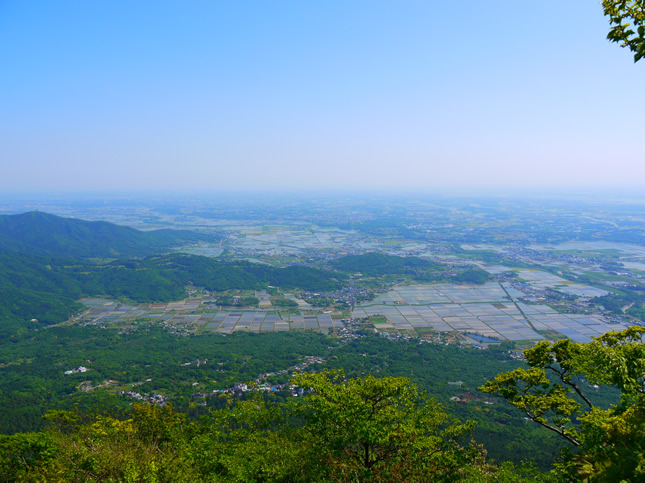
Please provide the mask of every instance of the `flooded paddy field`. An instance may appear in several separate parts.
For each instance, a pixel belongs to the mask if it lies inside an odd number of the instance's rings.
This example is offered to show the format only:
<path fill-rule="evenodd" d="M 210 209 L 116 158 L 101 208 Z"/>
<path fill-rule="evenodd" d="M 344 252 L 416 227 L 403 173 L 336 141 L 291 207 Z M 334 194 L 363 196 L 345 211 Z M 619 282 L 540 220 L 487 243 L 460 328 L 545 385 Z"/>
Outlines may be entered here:
<path fill-rule="evenodd" d="M 228 334 L 238 331 L 263 332 L 274 332 L 294 330 L 313 330 L 325 333 L 345 327 L 339 319 L 332 319 L 331 314 L 326 312 L 304 315 L 258 309 L 220 310 L 211 306 L 208 299 L 194 298 L 176 302 L 157 304 L 124 304 L 106 299 L 94 298 L 81 300 L 89 308 L 73 321 L 87 325 L 93 325 L 103 327 L 122 327 L 143 322 L 157 323 L 174 330 L 187 330 L 191 332 L 214 332 L 222 334 Z"/>
<path fill-rule="evenodd" d="M 601 315 L 561 314 L 546 305 L 529 305 L 516 300 L 516 294 L 499 283 L 488 283 L 482 286 L 444 285 L 415 285 L 398 287 L 354 309 L 353 317 L 365 317 L 373 315 L 383 315 L 389 323 L 382 327 L 404 331 L 424 331 L 428 329 L 438 332 L 457 332 L 473 334 L 502 341 L 542 340 L 544 331 L 555 331 L 577 342 L 588 342 L 592 336 L 598 336 L 610 331 L 624 329 L 628 325 L 610 321 Z"/>
<path fill-rule="evenodd" d="M 381 315 L 386 319 L 378 328 L 413 334 L 431 331 L 470 334 L 502 341 L 537 341 L 557 333 L 578 342 L 588 342 L 590 338 L 607 332 L 627 328 L 626 323 L 608 319 L 600 314 L 576 314 L 560 313 L 546 304 L 528 304 L 519 300 L 524 294 L 507 283 L 490 282 L 482 285 L 430 284 L 400 285 L 353 309 L 352 318 L 359 318 Z M 125 327 L 143 322 L 160 324 L 172 330 L 194 333 L 207 332 L 230 334 L 237 331 L 262 332 L 276 332 L 294 330 L 335 331 L 345 326 L 338 317 L 333 318 L 331 313 L 320 310 L 306 310 L 302 314 L 269 308 L 247 309 L 222 309 L 214 305 L 214 299 L 207 297 L 194 297 L 177 302 L 150 304 L 126 304 L 99 298 L 82 300 L 88 309 L 73 321 L 87 325 Z M 521 270 L 522 279 L 531 279 L 531 285 L 551 287 L 580 296 L 602 295 L 603 291 L 587 286 L 573 284 L 546 272 Z"/>

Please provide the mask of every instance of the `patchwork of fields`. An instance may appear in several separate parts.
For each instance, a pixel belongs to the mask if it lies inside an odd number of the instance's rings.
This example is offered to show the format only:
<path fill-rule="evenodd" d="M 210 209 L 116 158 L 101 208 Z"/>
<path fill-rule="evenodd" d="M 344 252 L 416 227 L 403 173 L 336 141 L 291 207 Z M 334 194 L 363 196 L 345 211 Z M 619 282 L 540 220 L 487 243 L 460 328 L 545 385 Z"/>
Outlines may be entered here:
<path fill-rule="evenodd" d="M 117 327 L 143 321 L 160 323 L 172 329 L 187 329 L 193 331 L 198 330 L 229 334 L 236 331 L 269 332 L 304 329 L 327 332 L 343 327 L 342 321 L 332 318 L 330 313 L 318 313 L 310 315 L 296 315 L 267 310 L 218 310 L 199 297 L 183 301 L 164 304 L 149 304 L 127 305 L 104 299 L 84 299 L 83 303 L 90 308 L 80 318 L 83 324 Z"/>
<path fill-rule="evenodd" d="M 387 320 L 388 324 L 381 324 L 381 328 L 408 331 L 425 331 L 429 329 L 439 332 L 464 332 L 500 340 L 540 340 L 545 338 L 540 331 L 554 330 L 578 342 L 588 342 L 591 336 L 597 336 L 613 330 L 622 330 L 626 325 L 609 322 L 599 315 L 560 314 L 546 305 L 529 305 L 513 300 L 515 293 L 505 286 L 495 283 L 488 283 L 483 286 L 472 286 L 443 284 L 437 285 L 415 285 L 399 287 L 355 309 L 353 317 L 364 317 L 372 315 L 383 315 Z"/>
<path fill-rule="evenodd" d="M 600 315 L 562 314 L 546 305 L 529 305 L 516 300 L 521 294 L 507 284 L 493 282 L 480 286 L 443 284 L 399 286 L 354 309 L 352 316 L 358 318 L 379 315 L 385 319 L 375 325 L 379 329 L 406 333 L 449 332 L 467 333 L 496 340 L 535 341 L 544 339 L 546 330 L 552 336 L 554 331 L 579 342 L 588 342 L 591 337 L 601 335 L 609 331 L 625 329 L 628 325 L 609 321 Z M 228 334 L 238 331 L 267 332 L 298 330 L 310 330 L 326 332 L 341 329 L 344 325 L 339 318 L 332 318 L 330 313 L 309 311 L 303 315 L 277 311 L 273 309 L 219 310 L 211 298 L 190 298 L 183 301 L 157 304 L 124 304 L 104 299 L 86 299 L 82 301 L 89 309 L 79 317 L 80 322 L 89 325 L 120 327 L 142 322 L 160 323 L 173 330 L 201 331 Z"/>

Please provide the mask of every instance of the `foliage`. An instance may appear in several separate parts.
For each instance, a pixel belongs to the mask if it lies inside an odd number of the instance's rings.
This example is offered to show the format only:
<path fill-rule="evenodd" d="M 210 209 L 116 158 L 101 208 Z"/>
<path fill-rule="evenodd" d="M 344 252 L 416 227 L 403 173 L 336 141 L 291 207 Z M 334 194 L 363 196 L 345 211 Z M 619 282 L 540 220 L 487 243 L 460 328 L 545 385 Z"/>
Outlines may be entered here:
<path fill-rule="evenodd" d="M 26 433 L 3 437 L 0 441 L 0 473 L 6 481 L 44 481 L 48 480 L 63 481 L 196 481 L 199 477 L 190 466 L 185 464 L 179 453 L 187 434 L 185 423 L 185 415 L 174 412 L 170 406 L 163 408 L 148 405 L 134 404 L 129 418 L 124 420 L 98 415 L 88 421 L 83 421 L 73 413 L 60 411 L 47 415 L 52 426 L 44 433 Z"/>
<path fill-rule="evenodd" d="M 298 305 L 299 304 L 295 301 L 281 296 L 275 296 L 270 299 L 272 305 L 278 307 L 297 307 Z"/>
<path fill-rule="evenodd" d="M 623 288 L 620 294 L 612 293 L 602 296 L 592 298 L 591 302 L 601 306 L 606 310 L 616 315 L 621 315 L 626 314 L 645 322 L 645 294 L 641 285 L 631 289 Z M 623 310 L 626 309 L 624 313 Z"/>
<path fill-rule="evenodd" d="M 144 328 L 124 334 L 113 330 L 103 330 L 87 327 L 62 327 L 36 331 L 0 344 L 0 412 L 6 417 L 0 418 L 0 433 L 41 429 L 42 415 L 50 409 L 77 409 L 83 412 L 99 411 L 103 414 L 113 414 L 128 406 L 132 399 L 115 393 L 119 391 L 133 391 L 143 394 L 159 393 L 171 397 L 175 407 L 197 417 L 222 403 L 218 395 L 211 391 L 230 388 L 237 382 L 252 382 L 261 374 L 285 370 L 297 364 L 307 355 L 324 357 L 329 348 L 336 345 L 334 340 L 317 333 L 299 332 L 255 334 L 240 332 L 225 337 L 215 334 L 186 337 L 179 337 L 160 329 Z M 209 392 L 208 406 L 191 407 L 194 392 Z M 90 369 L 84 373 L 63 375 L 64 371 L 82 366 Z M 84 392 L 78 386 L 87 380 L 94 389 Z M 186 363 L 197 360 L 203 361 L 200 365 Z M 283 382 L 288 380 L 289 374 L 285 374 Z"/>
<path fill-rule="evenodd" d="M 478 268 L 473 268 L 460 273 L 455 276 L 454 280 L 461 283 L 482 284 L 489 280 L 490 276 L 487 272 L 483 270 Z"/>
<path fill-rule="evenodd" d="M 483 454 L 480 447 L 473 445 L 464 448 L 460 443 L 473 428 L 473 423 L 460 424 L 445 413 L 443 407 L 422 393 L 406 378 L 375 378 L 371 376 L 347 380 L 341 372 L 299 375 L 291 382 L 310 391 L 301 412 L 305 427 L 320 448 L 319 454 L 323 455 L 335 480 L 366 480 L 395 481 L 432 479 L 437 481 L 451 476 L 455 477 L 466 464 L 482 464 Z"/>
<path fill-rule="evenodd" d="M 618 43 L 623 47 L 626 47 L 634 53 L 634 62 L 637 62 L 645 56 L 645 2 L 642 0 L 602 0 L 604 15 L 609 17 L 611 27 L 607 36 L 608 40 Z"/>
<path fill-rule="evenodd" d="M 298 424 L 293 422 L 291 405 L 287 403 L 279 404 L 269 404 L 258 396 L 211 413 L 208 418 L 204 418 L 188 451 L 193 464 L 207 480 L 240 481 L 325 481 L 325 469 L 312 454 L 312 449 L 306 440 L 306 434 Z"/>
<path fill-rule="evenodd" d="M 480 388 L 485 392 L 497 394 L 525 413 L 528 418 L 559 435 L 569 442 L 576 450 L 561 459 L 559 470 L 563 475 L 596 479 L 601 481 L 627 479 L 639 480 L 645 478 L 645 347 L 642 342 L 645 327 L 632 327 L 621 332 L 610 332 L 585 344 L 564 339 L 554 343 L 543 341 L 524 353 L 529 369 L 520 368 L 499 375 Z M 620 391 L 620 402 L 605 409 L 594 404 L 588 393 L 591 384 L 612 386 Z"/>
<path fill-rule="evenodd" d="M 331 265 L 339 270 L 350 273 L 354 273 L 359 272 L 366 276 L 373 277 L 377 277 L 385 275 L 394 275 L 409 276 L 416 280 L 422 280 L 426 281 L 435 279 L 446 270 L 441 264 L 416 257 L 403 257 L 378 253 L 368 253 L 360 255 L 348 255 L 333 261 Z"/>
<path fill-rule="evenodd" d="M 318 356 L 326 360 L 324 368 L 344 369 L 348 377 L 359 378 L 371 373 L 380 377 L 408 377 L 423 390 L 429 391 L 433 398 L 449 407 L 449 412 L 461 420 L 478 420 L 473 436 L 478 442 L 484 444 L 489 456 L 498 461 L 510 460 L 517 464 L 530 457 L 539 468 L 549 469 L 562 443 L 545 428 L 528 424 L 514 414 L 513 408 L 504 404 L 490 404 L 477 390 L 478 385 L 502 371 L 521 366 L 520 362 L 510 359 L 507 348 L 479 350 L 434 344 L 392 340 L 377 336 L 363 337 L 343 343 L 336 338 L 309 331 L 296 331 L 257 334 L 238 332 L 225 336 L 211 333 L 182 337 L 140 322 L 138 328 L 122 333 L 116 330 L 73 326 L 26 332 L 0 343 L 0 413 L 0 432 L 16 432 L 40 429 L 44 412 L 51 409 L 76 409 L 83 413 L 99 412 L 106 416 L 119 414 L 133 400 L 117 391 L 134 391 L 145 395 L 155 393 L 170 397 L 175 408 L 188 414 L 190 418 L 199 418 L 212 409 L 226 407 L 227 397 L 213 392 L 232 387 L 235 382 L 252 383 L 260 374 L 275 373 L 264 380 L 274 385 L 286 383 L 291 373 L 287 369 L 301 363 L 304 356 Z M 267 401 L 282 401 L 286 395 L 284 391 L 268 392 Z M 81 366 L 89 367 L 89 372 L 64 376 L 63 371 Z M 86 392 L 78 389 L 85 380 L 93 389 Z M 207 397 L 195 399 L 193 393 L 207 393 Z M 184 364 L 201 359 L 202 364 Z M 450 385 L 451 381 L 461 381 L 462 385 Z M 232 400 L 240 400 L 237 393 Z"/>
<path fill-rule="evenodd" d="M 121 417 L 96 415 L 86 419 L 73 412 L 57 411 L 48 414 L 49 427 L 41 432 L 0 436 L 0 476 L 7 481 L 303 481 L 533 481 L 541 476 L 532 468 L 515 468 L 508 464 L 498 467 L 486 463 L 481 448 L 472 444 L 464 447 L 460 444 L 473 424 L 460 424 L 445 413 L 442 407 L 419 392 L 404 378 L 364 378 L 345 380 L 339 372 L 300 376 L 294 381 L 311 387 L 312 392 L 301 400 L 270 405 L 259 396 L 215 411 L 198 421 L 191 421 L 170 406 L 134 404 L 128 414 Z"/>
<path fill-rule="evenodd" d="M 216 304 L 221 306 L 248 307 L 257 307 L 259 303 L 259 298 L 252 296 L 243 297 L 227 296 L 221 296 L 216 299 Z"/>
<path fill-rule="evenodd" d="M 476 389 L 482 382 L 505 370 L 523 366 L 521 362 L 511 359 L 507 349 L 478 350 L 449 345 L 407 342 L 392 340 L 376 336 L 360 338 L 338 348 L 325 366 L 331 369 L 344 369 L 349 376 L 356 377 L 371 373 L 381 376 L 409 377 L 421 388 L 430 392 L 433 398 L 450 407 L 450 413 L 463 420 L 475 419 L 478 423 L 473 432 L 475 439 L 484 445 L 490 457 L 498 461 L 510 460 L 518 464 L 529 457 L 541 468 L 546 469 L 551 466 L 560 446 L 564 444 L 548 431 L 540 426 L 528 424 L 514 413 L 513 409 L 504 404 L 494 404 Z M 599 393 L 607 403 L 614 400 Z M 451 385 L 458 380 L 462 385 Z M 461 401 L 455 402 L 453 397 L 458 397 Z"/>
<path fill-rule="evenodd" d="M 108 296 L 116 298 L 124 298 L 137 302 L 166 302 L 183 298 L 186 294 L 185 286 L 193 285 L 215 291 L 258 289 L 273 285 L 289 288 L 302 288 L 308 290 L 335 290 L 345 279 L 344 275 L 312 268 L 295 266 L 282 268 L 244 262 L 224 262 L 201 256 L 178 254 L 155 256 L 134 260 L 117 260 L 100 265 L 61 258 L 46 258 L 15 252 L 0 252 L 0 322 L 4 322 L 4 332 L 26 326 L 25 322 L 34 319 L 46 324 L 62 322 L 82 307 L 74 301 L 84 296 Z M 256 300 L 247 299 L 251 306 Z"/>
<path fill-rule="evenodd" d="M 302 288 L 308 290 L 335 290 L 345 278 L 341 275 L 317 269 L 300 266 L 290 266 L 282 268 L 273 267 L 268 265 L 240 261 L 234 262 L 222 262 L 208 257 L 180 254 L 151 257 L 142 260 L 129 261 L 132 270 L 158 270 L 163 277 L 169 280 L 174 280 L 183 285 L 191 284 L 213 291 L 224 291 L 232 289 L 257 289 L 264 288 L 270 285 L 288 288 Z M 116 266 L 123 267 L 122 262 L 114 262 Z"/>

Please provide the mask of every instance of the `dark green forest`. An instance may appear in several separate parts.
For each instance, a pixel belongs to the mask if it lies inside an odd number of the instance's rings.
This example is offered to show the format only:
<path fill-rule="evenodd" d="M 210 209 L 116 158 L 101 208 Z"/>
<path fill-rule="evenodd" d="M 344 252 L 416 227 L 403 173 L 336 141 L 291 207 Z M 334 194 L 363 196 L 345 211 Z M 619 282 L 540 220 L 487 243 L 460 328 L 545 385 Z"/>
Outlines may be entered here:
<path fill-rule="evenodd" d="M 508 348 L 487 351 L 367 336 L 345 342 L 317 333 L 207 335 L 180 337 L 144 325 L 133 333 L 75 327 L 43 329 L 1 346 L 3 434 L 0 438 L 0 470 L 4 479 L 142 480 L 146 477 L 163 481 L 243 480 L 312 481 L 560 481 L 640 481 L 643 453 L 642 371 L 645 360 L 640 339 L 645 329 L 633 328 L 623 333 L 609 333 L 593 343 L 543 342 L 527 353 L 528 365 L 509 358 Z M 164 395 L 164 406 L 141 404 L 122 392 Z M 259 388 L 268 381 L 281 389 L 269 392 L 231 390 L 237 382 Z M 543 426 L 556 420 L 573 445 Z M 293 370 L 308 356 L 318 356 L 317 363 L 300 373 Z M 88 371 L 65 375 L 65 370 L 82 364 Z"/>
<path fill-rule="evenodd" d="M 7 417 L 1 420 L 0 432 L 9 433 L 43 428 L 43 416 L 47 410 L 61 409 L 114 414 L 129 407 L 132 400 L 116 393 L 121 390 L 130 390 L 148 394 L 159 393 L 169 397 L 175 408 L 194 418 L 207 414 L 209 410 L 221 407 L 228 398 L 212 391 L 230 388 L 236 383 L 253 383 L 260 374 L 275 373 L 266 380 L 273 384 L 286 384 L 293 372 L 277 373 L 299 363 L 305 355 L 323 357 L 326 362 L 307 370 L 343 369 L 349 377 L 363 377 L 369 374 L 379 377 L 407 377 L 436 400 L 446 405 L 450 413 L 464 420 L 477 420 L 472 436 L 486 447 L 490 459 L 498 461 L 531 459 L 545 469 L 550 466 L 562 443 L 547 431 L 527 422 L 511 407 L 481 393 L 477 388 L 500 372 L 522 365 L 510 358 L 506 347 L 486 351 L 425 343 L 394 341 L 376 336 L 365 336 L 343 344 L 336 338 L 309 332 L 253 334 L 239 332 L 229 336 L 209 334 L 178 337 L 158 328 L 143 326 L 134 332 L 121 334 L 114 330 L 77 327 L 61 327 L 42 330 L 19 337 L 2 346 L 0 354 L 3 376 L 0 382 L 0 408 Z M 597 394 L 603 404 L 608 404 L 616 395 L 605 392 Z M 88 367 L 88 372 L 68 375 L 62 373 L 80 366 Z M 269 397 L 275 402 L 283 401 L 287 394 L 278 390 Z M 95 387 L 103 385 L 107 380 L 113 383 L 84 392 L 78 386 Z M 193 399 L 195 393 L 213 394 L 205 399 Z M 207 363 L 183 365 L 188 362 L 207 359 Z"/>
<path fill-rule="evenodd" d="M 35 211 L 16 215 L 0 215 L 0 251 L 16 251 L 34 255 L 73 258 L 100 258 L 107 259 L 145 256 L 168 251 L 172 248 L 196 241 L 217 241 L 217 236 L 182 230 L 168 230 L 142 231 L 102 221 L 91 222 L 72 218 L 65 218 L 42 212 Z"/>
<path fill-rule="evenodd" d="M 213 411 L 195 422 L 170 406 L 160 407 L 135 403 L 126 417 L 100 415 L 85 417 L 75 412 L 53 411 L 46 415 L 48 426 L 43 432 L 0 436 L 0 474 L 5 480 L 128 481 L 454 481 L 549 481 L 534 468 L 506 463 L 500 466 L 487 462 L 483 448 L 469 440 L 472 423 L 457 421 L 445 412 L 445 408 L 419 390 L 405 378 L 367 378 L 346 379 L 342 372 L 297 375 L 292 382 L 305 390 L 304 397 L 273 403 L 258 396 Z"/>
<path fill-rule="evenodd" d="M 370 276 L 377 276 L 385 274 L 416 274 L 431 270 L 443 270 L 443 266 L 437 263 L 416 257 L 403 257 L 378 253 L 368 253 L 360 255 L 348 255 L 340 258 L 332 262 L 333 267 L 346 272 L 360 272 L 365 275 Z"/>
<path fill-rule="evenodd" d="M 186 286 L 190 285 L 212 291 L 259 289 L 272 285 L 288 288 L 298 288 L 315 291 L 333 290 L 339 287 L 345 275 L 302 266 L 292 266 L 280 268 L 240 261 L 236 262 L 221 262 L 214 259 L 195 255 L 175 254 L 148 257 L 141 259 L 117 260 L 101 264 L 95 264 L 62 258 L 45 258 L 13 252 L 0 252 L 0 314 L 1 332 L 6 333 L 21 327 L 36 327 L 40 324 L 51 324 L 64 321 L 81 306 L 75 301 L 84 296 L 107 296 L 139 302 L 166 302 L 186 297 Z M 29 321 L 36 318 L 38 323 Z"/>

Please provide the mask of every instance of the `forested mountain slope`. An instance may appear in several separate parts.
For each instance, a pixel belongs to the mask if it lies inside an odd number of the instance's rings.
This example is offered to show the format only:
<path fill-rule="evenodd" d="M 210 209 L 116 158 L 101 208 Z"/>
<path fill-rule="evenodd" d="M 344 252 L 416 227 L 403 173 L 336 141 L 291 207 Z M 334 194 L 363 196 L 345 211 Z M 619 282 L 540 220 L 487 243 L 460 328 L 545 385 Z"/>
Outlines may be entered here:
<path fill-rule="evenodd" d="M 16 215 L 0 215 L 0 251 L 17 251 L 34 255 L 79 258 L 110 258 L 137 257 L 161 253 L 187 242 L 203 240 L 215 240 L 214 236 L 182 230 L 159 230 L 146 232 L 101 221 L 87 221 L 62 217 L 42 212 L 35 211 Z"/>
<path fill-rule="evenodd" d="M 75 301 L 84 296 L 107 296 L 126 299 L 137 302 L 166 302 L 183 298 L 186 294 L 185 287 L 191 285 L 213 291 L 222 291 L 232 289 L 248 290 L 265 288 L 269 285 L 317 291 L 337 289 L 344 279 L 344 275 L 307 267 L 295 266 L 281 268 L 246 262 L 222 262 L 211 258 L 193 255 L 177 254 L 153 256 L 142 259 L 117 260 L 100 265 L 64 258 L 40 257 L 17 252 L 0 252 L 0 332 L 8 329 L 29 325 L 32 318 L 47 324 L 64 321 L 69 315 L 80 307 Z"/>

